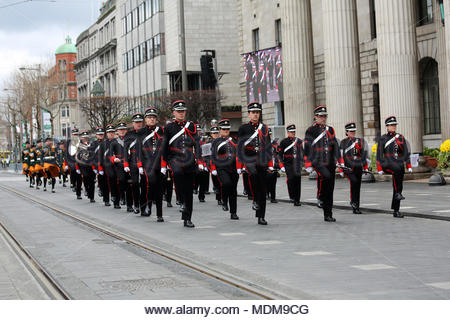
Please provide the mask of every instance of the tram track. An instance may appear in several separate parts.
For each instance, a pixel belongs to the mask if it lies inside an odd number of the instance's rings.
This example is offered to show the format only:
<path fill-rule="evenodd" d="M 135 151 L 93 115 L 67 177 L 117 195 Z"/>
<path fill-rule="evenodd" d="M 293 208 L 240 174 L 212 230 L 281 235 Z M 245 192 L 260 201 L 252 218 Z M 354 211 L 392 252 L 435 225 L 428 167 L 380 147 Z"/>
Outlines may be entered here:
<path fill-rule="evenodd" d="M 49 298 L 53 300 L 71 300 L 70 296 L 58 282 L 31 254 L 10 231 L 6 228 L 4 224 L 0 222 L 0 234 L 4 239 L 16 256 L 23 264 L 31 274 Z"/>
<path fill-rule="evenodd" d="M 201 262 L 193 260 L 155 245 L 142 241 L 128 234 L 118 231 L 94 221 L 77 215 L 64 209 L 55 206 L 48 202 L 33 197 L 27 194 L 6 186 L 0 184 L 0 189 L 37 204 L 45 207 L 60 215 L 84 226 L 113 238 L 124 242 L 146 252 L 157 255 L 163 258 L 194 271 L 198 272 L 210 278 L 243 291 L 254 296 L 258 299 L 272 300 L 283 299 L 283 300 L 296 298 L 261 285 L 253 283 L 234 274 L 213 268 Z"/>

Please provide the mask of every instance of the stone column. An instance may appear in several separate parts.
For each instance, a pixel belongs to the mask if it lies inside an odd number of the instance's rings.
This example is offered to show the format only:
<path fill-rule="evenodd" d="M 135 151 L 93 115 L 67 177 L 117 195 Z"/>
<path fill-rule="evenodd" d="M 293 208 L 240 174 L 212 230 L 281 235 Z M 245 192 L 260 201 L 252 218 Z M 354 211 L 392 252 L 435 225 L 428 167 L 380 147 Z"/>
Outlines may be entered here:
<path fill-rule="evenodd" d="M 363 133 L 361 88 L 360 65 L 360 57 L 357 12 L 356 0 L 322 0 L 323 17 L 325 72 L 326 100 L 328 108 L 328 123 L 335 128 L 337 137 L 341 139 L 345 137 L 345 124 L 353 120 L 357 125 L 357 135 L 361 137 Z"/>
<path fill-rule="evenodd" d="M 450 23 L 449 25 L 450 17 L 450 0 L 444 0 L 445 24 L 445 28 L 441 26 L 440 17 L 440 9 L 438 6 L 436 17 L 439 21 L 438 32 L 438 53 L 439 75 L 440 101 L 441 130 L 442 140 L 443 141 L 450 139 L 450 106 L 448 102 L 448 98 L 450 93 L 450 88 L 447 86 L 450 82 L 448 77 L 450 74 Z"/>
<path fill-rule="evenodd" d="M 281 0 L 282 16 L 282 34 L 283 76 L 285 120 L 286 124 L 293 123 L 297 125 L 297 135 L 302 138 L 306 130 L 312 123 L 313 115 L 313 110 L 315 106 L 314 60 L 312 33 L 311 10 L 310 0 Z"/>
<path fill-rule="evenodd" d="M 423 152 L 422 136 L 423 132 L 422 125 L 422 114 L 420 104 L 418 65 L 417 56 L 415 2 L 410 0 L 375 0 L 377 37 L 380 96 L 380 111 L 381 133 L 385 132 L 384 119 L 390 115 L 395 115 L 399 123 L 398 132 L 404 135 L 410 144 L 412 153 Z"/>

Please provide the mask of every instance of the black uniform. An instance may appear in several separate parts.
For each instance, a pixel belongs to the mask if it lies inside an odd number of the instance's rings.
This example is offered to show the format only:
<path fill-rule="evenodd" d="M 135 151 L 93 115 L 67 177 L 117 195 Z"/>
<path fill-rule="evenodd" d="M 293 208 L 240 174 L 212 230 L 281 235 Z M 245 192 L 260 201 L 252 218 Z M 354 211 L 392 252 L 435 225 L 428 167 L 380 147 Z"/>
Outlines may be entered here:
<path fill-rule="evenodd" d="M 208 190 L 209 186 L 209 176 L 210 178 L 209 172 L 210 168 L 209 161 L 210 163 L 210 158 L 209 156 L 205 156 L 201 153 L 200 163 L 202 164 L 203 168 L 203 169 L 198 168 L 196 175 L 195 184 L 195 188 L 199 187 L 198 188 L 198 198 L 200 202 L 204 202 L 205 200 L 205 195 Z M 200 148 L 207 143 L 204 139 L 200 139 L 199 142 Z"/>
<path fill-rule="evenodd" d="M 101 143 L 100 143 L 98 168 L 99 172 L 99 176 L 104 175 L 106 180 L 107 187 L 102 191 L 103 195 L 103 200 L 105 204 L 109 203 L 110 195 L 114 205 L 116 208 L 120 208 L 119 204 L 120 202 L 120 196 L 118 187 L 118 183 L 113 164 L 111 161 L 111 145 L 114 140 L 107 139 Z"/>
<path fill-rule="evenodd" d="M 94 173 L 97 177 L 98 186 L 99 190 L 99 196 L 103 198 L 103 202 L 108 203 L 109 203 L 109 195 L 108 190 L 107 179 L 105 175 L 103 170 L 99 170 L 101 169 L 99 164 L 100 160 L 100 154 L 101 144 L 103 144 L 104 140 L 96 140 L 91 143 L 90 148 L 90 152 L 92 152 L 93 156 L 92 168 L 94 172 Z M 102 175 L 98 172 L 102 171 Z M 104 193 L 107 193 L 106 198 Z"/>
<path fill-rule="evenodd" d="M 406 140 L 403 135 L 395 133 L 387 133 L 380 138 L 378 142 L 377 157 L 377 165 L 378 171 L 383 171 L 392 175 L 393 185 L 393 194 L 391 207 L 394 211 L 394 216 L 397 217 L 400 206 L 400 201 L 404 199 L 402 195 L 405 163 L 408 169 L 411 169 L 410 154 Z"/>
<path fill-rule="evenodd" d="M 312 166 L 318 175 L 317 179 L 318 197 L 319 201 L 321 201 L 325 220 L 330 221 L 335 220 L 332 217 L 333 197 L 335 181 L 336 162 L 342 163 L 338 142 L 335 136 L 335 132 L 333 128 L 328 126 L 323 126 L 316 123 L 314 125 L 308 128 L 305 135 L 304 148 L 306 160 L 305 165 L 307 168 Z"/>
<path fill-rule="evenodd" d="M 345 167 L 349 168 L 352 170 L 345 173 L 350 182 L 350 197 L 351 201 L 350 203 L 353 209 L 354 213 L 359 213 L 360 199 L 360 194 L 362 175 L 363 170 L 367 170 L 368 168 L 367 160 L 368 154 L 367 147 L 363 139 L 357 138 L 353 138 L 347 137 L 341 141 L 340 146 L 341 152 L 344 162 Z"/>
<path fill-rule="evenodd" d="M 237 158 L 237 142 L 230 137 L 221 137 L 214 140 L 212 144 L 211 169 L 212 171 L 216 170 L 218 179 L 221 186 L 221 194 L 222 204 L 224 211 L 230 210 L 231 218 L 236 219 L 237 218 L 236 214 L 237 210 L 237 187 L 239 176 L 237 170 L 243 168 Z"/>
<path fill-rule="evenodd" d="M 146 215 L 150 215 L 151 213 L 152 203 L 155 203 L 157 211 L 157 217 L 162 217 L 163 214 L 162 207 L 164 180 L 164 176 L 161 172 L 161 167 L 166 168 L 166 163 L 162 159 L 162 147 L 164 135 L 164 130 L 159 127 L 151 127 L 145 126 L 140 132 L 139 140 L 137 150 L 138 166 L 144 168 L 144 177 L 140 186 L 145 187 L 144 193 L 141 198 L 141 214 Z"/>
<path fill-rule="evenodd" d="M 91 202 L 94 202 L 95 186 L 95 174 L 92 167 L 93 163 L 93 152 L 91 152 L 91 148 L 89 144 L 84 144 L 81 142 L 79 143 L 76 158 L 76 169 L 80 170 L 82 178 L 87 195 Z M 77 189 L 77 197 L 81 190 L 81 183 L 80 185 L 80 190 Z"/>
<path fill-rule="evenodd" d="M 133 211 L 132 206 L 133 199 L 132 198 L 132 194 L 130 186 L 131 178 L 129 174 L 124 171 L 124 165 L 126 149 L 125 143 L 129 138 L 130 133 L 127 133 L 123 138 L 119 137 L 113 140 L 110 146 L 111 158 L 119 186 L 119 193 L 121 198 L 126 200 L 127 211 L 129 212 Z M 115 160 L 119 159 L 120 161 L 116 163 Z"/>
<path fill-rule="evenodd" d="M 272 152 L 273 170 L 272 172 L 268 172 L 266 177 L 267 181 L 267 198 L 271 200 L 272 203 L 277 203 L 276 196 L 276 188 L 277 180 L 279 176 L 279 171 L 281 168 L 277 149 L 278 149 L 277 145 L 277 141 L 274 140 L 272 143 Z"/>
<path fill-rule="evenodd" d="M 239 138 L 238 156 L 239 160 L 245 167 L 249 175 L 250 184 L 249 186 L 251 193 L 252 191 L 254 201 L 256 201 L 256 206 L 254 206 L 259 222 L 265 223 L 264 219 L 266 210 L 266 172 L 269 167 L 273 168 L 272 153 L 272 146 L 268 132 L 268 127 L 262 123 L 251 122 L 241 125 L 238 132 Z"/>
<path fill-rule="evenodd" d="M 133 130 L 127 133 L 124 139 L 125 143 L 124 163 L 124 167 L 129 167 L 130 171 L 127 175 L 131 180 L 128 186 L 130 193 L 131 191 L 132 201 L 134 205 L 134 212 L 139 214 L 140 210 L 140 184 L 139 180 L 140 176 L 138 168 L 137 152 L 136 151 L 139 143 L 139 139 L 140 135 L 145 131 L 141 130 L 137 131 Z"/>
<path fill-rule="evenodd" d="M 197 168 L 197 160 L 200 159 L 200 147 L 195 124 L 193 122 L 179 121 L 175 120 L 165 127 L 163 145 L 163 158 L 168 164 L 173 171 L 175 187 L 181 201 L 184 205 L 181 219 L 185 221 L 185 225 L 190 223 L 192 215 L 193 205 L 193 190 L 195 175 Z"/>
<path fill-rule="evenodd" d="M 281 166 L 285 168 L 285 170 L 287 177 L 287 182 L 289 198 L 293 200 L 295 205 L 300 205 L 301 189 L 301 175 L 304 162 L 303 141 L 297 137 L 291 138 L 288 137 L 282 140 L 278 148 L 279 156 L 281 162 Z"/>

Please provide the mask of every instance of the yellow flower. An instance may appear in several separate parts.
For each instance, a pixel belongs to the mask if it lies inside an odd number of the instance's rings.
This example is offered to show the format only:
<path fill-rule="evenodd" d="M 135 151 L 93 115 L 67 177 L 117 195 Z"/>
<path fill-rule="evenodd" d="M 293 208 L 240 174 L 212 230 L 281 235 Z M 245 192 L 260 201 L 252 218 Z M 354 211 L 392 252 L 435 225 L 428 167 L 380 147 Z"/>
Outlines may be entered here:
<path fill-rule="evenodd" d="M 450 139 L 445 141 L 441 144 L 440 148 L 440 151 L 443 152 L 450 152 Z"/>
<path fill-rule="evenodd" d="M 377 151 L 378 144 L 377 143 L 373 145 L 372 148 L 372 152 L 374 153 L 378 152 Z"/>

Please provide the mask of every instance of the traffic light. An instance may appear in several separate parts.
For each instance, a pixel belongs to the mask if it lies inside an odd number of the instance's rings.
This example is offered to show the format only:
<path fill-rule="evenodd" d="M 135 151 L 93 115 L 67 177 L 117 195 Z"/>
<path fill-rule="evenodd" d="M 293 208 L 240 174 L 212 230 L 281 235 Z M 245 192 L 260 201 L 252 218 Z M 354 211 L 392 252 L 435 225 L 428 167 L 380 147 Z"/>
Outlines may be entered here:
<path fill-rule="evenodd" d="M 215 74 L 214 66 L 213 61 L 213 57 L 210 55 L 202 55 L 200 59 L 201 69 L 202 74 L 201 75 L 202 81 L 202 85 L 203 89 L 215 89 L 217 81 Z"/>

